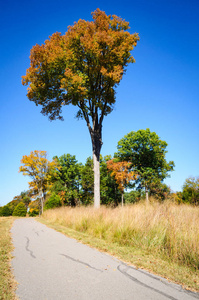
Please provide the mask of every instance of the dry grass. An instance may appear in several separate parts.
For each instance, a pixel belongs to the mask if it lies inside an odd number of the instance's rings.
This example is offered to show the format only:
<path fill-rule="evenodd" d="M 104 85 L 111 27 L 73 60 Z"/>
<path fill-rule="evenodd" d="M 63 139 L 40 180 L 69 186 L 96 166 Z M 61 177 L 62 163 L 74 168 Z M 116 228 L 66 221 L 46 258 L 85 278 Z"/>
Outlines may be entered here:
<path fill-rule="evenodd" d="M 64 207 L 57 209 L 45 211 L 42 218 L 50 224 L 59 225 L 65 228 L 70 228 L 67 233 L 88 243 L 103 250 L 108 251 L 129 262 L 134 264 L 138 267 L 142 267 L 182 284 L 186 287 L 199 291 L 199 207 L 194 207 L 186 205 L 177 205 L 167 202 L 163 204 L 155 203 L 148 205 L 144 203 L 140 203 L 129 206 L 115 208 L 115 209 L 103 207 L 98 210 L 91 207 L 84 207 L 72 208 Z M 78 236 L 73 232 L 80 232 L 84 234 Z"/>
<path fill-rule="evenodd" d="M 0 299 L 3 300 L 11 300 L 16 299 L 16 297 L 14 293 L 15 287 L 15 283 L 13 275 L 11 271 L 11 266 L 10 262 L 11 258 L 11 252 L 13 249 L 11 238 L 10 231 L 14 218 L 10 217 L 0 217 Z"/>

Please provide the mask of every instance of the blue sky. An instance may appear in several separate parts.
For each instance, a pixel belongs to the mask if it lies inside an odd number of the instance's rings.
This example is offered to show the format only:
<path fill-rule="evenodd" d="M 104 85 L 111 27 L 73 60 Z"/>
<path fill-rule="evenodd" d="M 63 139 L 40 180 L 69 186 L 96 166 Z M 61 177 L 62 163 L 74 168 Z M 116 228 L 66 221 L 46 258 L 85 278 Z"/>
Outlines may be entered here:
<path fill-rule="evenodd" d="M 64 122 L 58 121 L 51 122 L 40 113 L 41 108 L 28 100 L 26 96 L 26 88 L 21 83 L 21 77 L 29 66 L 29 58 L 30 50 L 36 43 L 41 44 L 56 31 L 63 33 L 67 32 L 67 27 L 79 19 L 91 20 L 91 12 L 98 8 L 109 14 L 115 14 L 130 22 L 130 33 L 139 32 L 140 40 L 133 54 L 137 62 L 129 66 L 126 73 L 117 90 L 116 102 L 114 111 L 105 118 L 103 126 L 103 140 L 102 155 L 115 154 L 117 143 L 123 136 L 131 131 L 149 128 L 157 133 L 161 139 L 168 143 L 168 149 L 167 160 L 174 160 L 176 167 L 170 178 L 165 181 L 174 191 L 180 190 L 186 178 L 190 176 L 199 176 L 199 133 L 199 120 L 198 116 L 199 108 L 199 17 L 199 0 L 172 0 L 100 1 L 61 1 L 42 0 L 16 1 L 8 0 L 1 3 L 0 18 L 0 39 L 1 43 L 0 54 L 0 139 L 1 143 L 0 152 L 0 205 L 6 204 L 23 191 L 28 189 L 29 178 L 18 173 L 21 158 L 34 150 L 47 150 L 49 159 L 56 155 L 60 156 L 65 153 L 75 154 L 78 161 L 84 163 L 87 157 L 91 155 L 91 142 L 85 121 L 79 121 L 74 118 L 77 109 L 73 107 L 67 107 L 63 110 Z"/>

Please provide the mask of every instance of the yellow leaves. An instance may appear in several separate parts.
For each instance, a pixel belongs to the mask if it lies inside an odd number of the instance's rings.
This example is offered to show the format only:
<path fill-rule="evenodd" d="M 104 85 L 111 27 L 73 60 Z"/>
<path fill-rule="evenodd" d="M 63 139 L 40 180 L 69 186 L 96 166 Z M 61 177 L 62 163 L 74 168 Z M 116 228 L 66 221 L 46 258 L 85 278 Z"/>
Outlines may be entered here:
<path fill-rule="evenodd" d="M 112 68 L 114 69 L 109 72 L 103 67 L 102 67 L 100 72 L 101 72 L 104 77 L 108 77 L 114 80 L 114 82 L 119 83 L 119 81 L 120 81 L 123 74 L 123 70 L 122 66 L 118 65 L 116 66 L 115 66 Z"/>
<path fill-rule="evenodd" d="M 51 170 L 56 168 L 57 167 L 57 163 L 55 160 L 51 162 L 47 160 L 47 153 L 46 151 L 42 151 L 34 150 L 36 151 L 31 151 L 30 155 L 24 155 L 21 160 L 22 166 L 20 166 L 19 171 L 23 173 L 23 175 L 27 175 L 31 177 L 33 179 L 32 180 L 29 184 L 30 188 L 38 190 L 40 188 L 44 188 L 45 190 L 48 184 L 48 180 L 50 177 L 50 172 Z"/>

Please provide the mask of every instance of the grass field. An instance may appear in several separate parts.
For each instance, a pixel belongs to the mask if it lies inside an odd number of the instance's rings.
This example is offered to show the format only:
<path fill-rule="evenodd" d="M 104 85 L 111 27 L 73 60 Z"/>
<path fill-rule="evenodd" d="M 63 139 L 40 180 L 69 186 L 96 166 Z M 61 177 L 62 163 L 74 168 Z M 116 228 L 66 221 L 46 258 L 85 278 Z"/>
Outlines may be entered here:
<path fill-rule="evenodd" d="M 11 258 L 11 252 L 13 248 L 11 240 L 10 229 L 12 225 L 14 218 L 10 217 L 0 217 L 0 299 L 3 300 L 12 300 L 16 299 L 14 292 L 15 288 L 15 283 L 13 275 L 11 271 L 11 266 L 10 262 Z"/>
<path fill-rule="evenodd" d="M 40 220 L 46 224 L 66 234 L 94 247 L 110 253 L 125 261 L 130 263 L 137 267 L 145 269 L 180 284 L 185 288 L 197 291 L 199 291 L 199 207 L 195 207 L 187 205 L 177 205 L 167 202 L 163 204 L 155 203 L 148 205 L 144 203 L 140 203 L 129 206 L 115 208 L 115 209 L 103 207 L 98 210 L 91 207 L 80 207 L 74 208 L 64 207 L 52 210 L 45 211 Z"/>

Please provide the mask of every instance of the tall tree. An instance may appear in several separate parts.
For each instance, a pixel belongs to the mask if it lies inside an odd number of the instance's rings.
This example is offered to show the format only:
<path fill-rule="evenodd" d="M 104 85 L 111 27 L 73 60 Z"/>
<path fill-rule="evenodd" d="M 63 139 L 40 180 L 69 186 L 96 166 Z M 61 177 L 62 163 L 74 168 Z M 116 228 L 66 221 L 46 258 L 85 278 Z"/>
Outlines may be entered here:
<path fill-rule="evenodd" d="M 175 165 L 173 161 L 167 162 L 165 156 L 167 152 L 166 150 L 167 144 L 165 141 L 160 140 L 159 136 L 154 132 L 152 132 L 148 129 L 144 130 L 139 130 L 136 132 L 133 131 L 123 137 L 118 143 L 118 151 L 116 155 L 121 160 L 131 162 L 131 167 L 134 172 L 139 175 L 136 180 L 139 184 L 141 188 L 145 188 L 146 196 L 146 200 L 148 203 L 148 194 L 151 184 L 162 182 L 166 177 L 169 177 L 168 172 L 173 170 Z"/>
<path fill-rule="evenodd" d="M 47 158 L 47 153 L 46 151 L 42 151 L 34 150 L 36 151 L 31 151 L 30 155 L 26 156 L 28 155 L 23 156 L 21 161 L 22 165 L 21 167 L 20 165 L 19 172 L 23 172 L 23 175 L 27 175 L 31 177 L 32 181 L 30 182 L 29 183 L 30 188 L 34 190 L 35 194 L 39 194 L 41 205 L 41 211 L 43 214 L 43 207 L 45 199 L 47 188 L 50 170 L 51 170 L 56 167 L 56 162 L 54 161 L 50 162 Z"/>
<path fill-rule="evenodd" d="M 100 207 L 100 170 L 99 163 L 102 144 L 102 125 L 104 117 L 112 111 L 115 100 L 115 89 L 122 78 L 128 64 L 135 62 L 131 52 L 139 39 L 138 33 L 130 34 L 127 30 L 130 28 L 129 23 L 115 15 L 111 16 L 107 16 L 102 10 L 98 9 L 92 13 L 93 21 L 80 20 L 72 26 L 70 26 L 64 36 L 59 33 L 55 33 L 41 46 L 37 45 L 32 48 L 30 58 L 31 64 L 26 74 L 23 78 L 22 83 L 29 86 L 27 95 L 30 101 L 42 106 L 42 113 L 49 116 L 49 120 L 59 119 L 63 119 L 61 114 L 63 106 L 71 104 L 78 107 L 77 117 L 85 119 L 91 138 L 93 155 L 94 169 L 94 207 Z"/>

